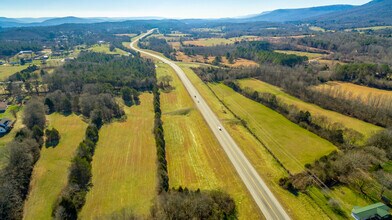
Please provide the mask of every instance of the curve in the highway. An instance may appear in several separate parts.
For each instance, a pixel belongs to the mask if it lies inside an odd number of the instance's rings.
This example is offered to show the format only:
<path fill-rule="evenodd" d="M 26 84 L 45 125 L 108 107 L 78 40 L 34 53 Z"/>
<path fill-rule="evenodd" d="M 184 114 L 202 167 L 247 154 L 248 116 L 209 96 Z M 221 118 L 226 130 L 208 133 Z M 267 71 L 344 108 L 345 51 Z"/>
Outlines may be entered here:
<path fill-rule="evenodd" d="M 271 219 L 288 220 L 290 217 L 262 179 L 230 135 L 222 125 L 217 117 L 210 108 L 188 78 L 182 69 L 172 61 L 168 59 L 153 53 L 139 49 L 135 45 L 140 39 L 149 35 L 152 34 L 155 29 L 153 29 L 134 40 L 130 45 L 132 49 L 136 51 L 157 59 L 169 65 L 173 68 L 184 85 L 197 106 L 202 115 L 231 161 L 242 180 L 251 194 L 256 203 L 262 212 L 266 219 Z"/>

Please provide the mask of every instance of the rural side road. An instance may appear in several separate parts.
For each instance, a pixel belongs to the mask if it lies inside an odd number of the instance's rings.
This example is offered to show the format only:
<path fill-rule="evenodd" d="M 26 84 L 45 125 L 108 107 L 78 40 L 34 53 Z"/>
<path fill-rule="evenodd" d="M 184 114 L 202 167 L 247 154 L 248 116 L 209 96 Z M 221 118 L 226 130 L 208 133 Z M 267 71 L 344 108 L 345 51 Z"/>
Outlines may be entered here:
<path fill-rule="evenodd" d="M 135 46 L 140 39 L 153 33 L 154 29 L 136 38 L 130 45 L 131 48 L 136 51 L 155 58 L 171 66 L 175 71 L 181 80 L 190 95 L 198 107 L 202 115 L 231 161 L 239 175 L 259 207 L 266 219 L 274 219 L 285 220 L 290 218 L 282 206 L 272 193 L 243 153 L 230 135 L 222 125 L 217 116 L 213 112 L 198 91 L 193 85 L 181 68 L 172 61 L 168 59 L 150 52 L 139 49 Z"/>

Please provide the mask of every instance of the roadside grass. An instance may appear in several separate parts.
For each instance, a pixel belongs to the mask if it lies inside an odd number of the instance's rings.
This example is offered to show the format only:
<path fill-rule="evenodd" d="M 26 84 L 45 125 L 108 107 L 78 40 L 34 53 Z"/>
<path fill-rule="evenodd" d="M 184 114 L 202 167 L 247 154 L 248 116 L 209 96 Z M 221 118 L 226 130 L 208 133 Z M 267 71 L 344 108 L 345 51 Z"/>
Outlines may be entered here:
<path fill-rule="evenodd" d="M 0 81 L 4 81 L 8 79 L 8 77 L 22 70 L 27 68 L 29 66 L 27 65 L 22 66 L 20 65 L 15 66 L 5 65 L 0 65 Z"/>
<path fill-rule="evenodd" d="M 181 67 L 215 113 L 249 160 L 274 194 L 279 200 L 293 219 L 312 219 L 316 216 L 320 219 L 328 219 L 328 217 L 309 196 L 300 193 L 296 196 L 278 185 L 279 179 L 284 177 L 288 177 L 288 173 L 283 168 L 266 149 L 242 124 L 226 107 L 222 105 L 220 101 L 216 98 L 209 88 L 199 78 L 189 67 L 197 67 L 197 64 L 185 64 L 179 63 L 180 67 Z"/>
<path fill-rule="evenodd" d="M 319 206 L 330 216 L 334 219 L 347 219 L 351 217 L 351 211 L 354 206 L 366 206 L 374 202 L 369 201 L 358 194 L 349 188 L 345 186 L 334 187 L 330 192 L 326 192 L 314 187 L 308 188 L 308 193 Z M 340 209 L 343 213 L 339 215 L 331 209 L 330 201 L 335 201 L 339 205 Z"/>
<path fill-rule="evenodd" d="M 164 125 L 170 187 L 186 187 L 193 190 L 200 188 L 202 190 L 215 190 L 217 189 L 228 192 L 235 200 L 240 219 L 261 219 L 262 215 L 245 186 L 242 182 L 228 158 L 209 128 L 199 111 L 194 110 L 185 115 L 174 115 L 169 113 L 185 109 L 196 109 L 196 108 L 190 96 L 173 70 L 167 64 L 157 63 L 158 67 L 157 72 L 158 76 L 171 75 L 173 78 L 172 86 L 175 88 L 169 93 L 161 93 L 161 106 Z"/>
<path fill-rule="evenodd" d="M 42 147 L 41 156 L 34 168 L 30 185 L 30 191 L 24 207 L 24 219 L 51 219 L 52 208 L 62 190 L 68 182 L 68 170 L 72 159 L 79 144 L 83 139 L 87 125 L 80 117 L 73 115 L 66 117 L 59 114 L 53 114 L 46 117 L 49 122 L 49 127 L 55 127 L 59 132 L 61 136 L 59 145 L 54 148 L 50 148 Z"/>
<path fill-rule="evenodd" d="M 291 55 L 304 56 L 308 57 L 309 60 L 312 60 L 321 58 L 325 55 L 324 54 L 318 53 L 314 53 L 298 51 L 286 50 L 275 50 L 275 52 L 280 53 L 287 54 Z"/>
<path fill-rule="evenodd" d="M 109 46 L 109 44 L 97 44 L 88 49 L 94 52 L 101 53 L 112 54 L 127 55 L 128 53 L 120 49 L 116 48 L 115 49 L 114 51 L 110 51 Z"/>
<path fill-rule="evenodd" d="M 244 120 L 257 137 L 263 141 L 263 142 L 283 164 L 293 174 L 303 171 L 305 164 L 309 164 L 323 156 L 328 154 L 337 149 L 333 144 L 309 131 L 290 121 L 283 116 L 273 110 L 268 108 L 263 105 L 253 101 L 237 93 L 230 88 L 222 84 L 208 84 L 222 101 L 237 115 Z"/>
<path fill-rule="evenodd" d="M 23 111 L 23 107 L 19 107 L 19 106 L 14 105 L 8 107 L 5 113 L 0 113 L 0 118 L 7 118 L 12 120 L 16 120 L 14 127 L 9 133 L 1 137 L 0 138 L 0 169 L 2 169 L 7 164 L 9 157 L 9 150 L 6 146 L 7 144 L 13 140 L 17 132 L 24 126 L 22 122 Z M 17 121 L 16 119 L 11 112 L 12 108 L 13 109 L 17 111 Z"/>
<path fill-rule="evenodd" d="M 92 181 L 93 186 L 87 195 L 85 204 L 79 216 L 82 219 L 93 219 L 104 216 L 109 216 L 112 214 L 123 210 L 134 213 L 139 216 L 148 216 L 153 200 L 156 195 L 156 187 L 157 183 L 156 174 L 156 149 L 154 136 L 152 132 L 154 124 L 153 98 L 152 94 L 143 93 L 140 97 L 141 105 L 129 107 L 124 106 L 124 110 L 126 114 L 127 118 L 124 122 L 115 122 L 103 126 L 99 133 L 99 139 L 92 164 L 92 172 L 93 176 Z"/>
<path fill-rule="evenodd" d="M 337 97 L 352 100 L 358 100 L 370 106 L 382 108 L 392 108 L 392 91 L 383 90 L 354 84 L 352 83 L 341 82 L 335 81 L 331 81 L 312 88 L 314 89 L 328 95 L 333 97 Z"/>
<path fill-rule="evenodd" d="M 296 106 L 300 110 L 305 111 L 309 111 L 312 115 L 317 116 L 323 116 L 327 118 L 330 123 L 341 123 L 344 127 L 352 129 L 364 135 L 365 139 L 369 137 L 376 132 L 381 130 L 382 128 L 374 125 L 339 113 L 332 111 L 324 109 L 316 105 L 309 103 L 303 101 L 286 93 L 280 88 L 256 79 L 244 79 L 242 80 L 237 80 L 242 88 L 248 87 L 256 91 L 261 92 L 265 92 L 273 94 L 277 96 L 280 100 L 286 104 Z"/>

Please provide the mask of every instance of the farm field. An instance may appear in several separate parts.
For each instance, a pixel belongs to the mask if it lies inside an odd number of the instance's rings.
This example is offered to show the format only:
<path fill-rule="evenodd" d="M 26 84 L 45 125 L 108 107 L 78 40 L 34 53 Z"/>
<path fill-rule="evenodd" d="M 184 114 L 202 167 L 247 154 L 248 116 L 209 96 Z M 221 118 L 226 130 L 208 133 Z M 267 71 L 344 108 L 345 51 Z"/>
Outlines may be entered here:
<path fill-rule="evenodd" d="M 177 187 L 181 186 L 194 190 L 198 189 L 205 190 L 219 189 L 228 192 L 235 200 L 238 210 L 240 219 L 261 219 L 261 214 L 249 193 L 234 169 L 222 148 L 211 132 L 210 129 L 198 111 L 189 95 L 172 69 L 165 64 L 158 64 L 158 76 L 171 75 L 174 80 L 171 85 L 176 88 L 169 93 L 161 92 L 161 106 L 164 125 L 170 187 Z"/>
<path fill-rule="evenodd" d="M 298 51 L 284 50 L 276 50 L 274 51 L 278 53 L 289 54 L 289 55 L 291 54 L 299 56 L 304 56 L 308 57 L 309 60 L 319 59 L 323 57 L 324 56 L 326 55 L 319 53 L 314 53 Z"/>
<path fill-rule="evenodd" d="M 0 81 L 4 81 L 5 80 L 10 76 L 22 70 L 27 68 L 28 66 L 29 65 L 19 66 L 21 65 L 16 66 L 2 65 L 0 65 Z"/>
<path fill-rule="evenodd" d="M 139 216 L 149 215 L 149 211 L 156 193 L 156 149 L 154 136 L 152 130 L 154 123 L 153 98 L 152 94 L 145 93 L 140 96 L 141 104 L 137 106 L 128 107 L 124 106 L 124 108 L 127 118 L 124 122 L 115 122 L 103 126 L 99 133 L 99 139 L 92 164 L 92 172 L 93 176 L 92 180 L 93 186 L 87 195 L 86 199 L 86 203 L 80 214 L 80 219 L 93 219 L 99 217 L 109 218 L 112 214 L 122 211 L 134 213 Z"/>
<path fill-rule="evenodd" d="M 305 129 L 293 123 L 278 113 L 237 93 L 230 88 L 222 84 L 208 84 L 212 89 L 225 104 L 240 117 L 245 120 L 249 127 L 278 158 L 291 173 L 296 173 L 301 172 L 304 168 L 305 164 L 311 163 L 323 156 L 328 154 L 337 149 L 334 145 Z"/>
<path fill-rule="evenodd" d="M 196 87 L 212 109 L 222 122 L 249 160 L 272 191 L 278 198 L 291 216 L 295 219 L 313 219 L 314 216 L 317 216 L 321 219 L 328 219 L 328 217 L 314 202 L 311 198 L 304 194 L 300 193 L 296 196 L 285 190 L 278 185 L 279 179 L 283 177 L 287 177 L 288 173 L 278 163 L 266 149 L 241 123 L 228 109 L 223 106 L 206 85 L 198 77 L 189 67 L 195 67 L 198 65 L 192 64 L 187 64 L 179 63 L 180 66 L 185 72 L 189 78 Z"/>
<path fill-rule="evenodd" d="M 190 41 L 184 41 L 185 46 L 186 45 L 203 46 L 211 46 L 223 44 L 234 44 L 235 41 L 229 39 L 221 38 L 203 38 L 199 39 Z"/>
<path fill-rule="evenodd" d="M 334 145 L 327 141 L 291 122 L 276 112 L 237 93 L 230 88 L 222 84 L 208 84 L 221 100 L 223 100 L 226 105 L 248 124 L 251 129 L 280 160 L 290 172 L 295 173 L 302 171 L 305 164 L 310 163 L 324 155 L 325 155 L 337 149 Z M 300 145 L 301 150 L 297 150 Z"/>
<path fill-rule="evenodd" d="M 341 97 L 352 100 L 354 99 L 359 100 L 364 103 L 371 106 L 382 108 L 392 108 L 392 91 L 382 90 L 374 88 L 358 85 L 351 83 L 333 81 L 314 87 L 315 90 L 320 91 L 330 96 L 335 97 Z"/>
<path fill-rule="evenodd" d="M 80 117 L 73 115 L 66 117 L 59 114 L 53 114 L 46 117 L 49 122 L 49 127 L 55 127 L 59 132 L 61 136 L 59 145 L 54 148 L 50 148 L 42 147 L 41 156 L 34 168 L 30 185 L 31 189 L 25 204 L 24 211 L 24 219 L 51 219 L 52 209 L 53 205 L 64 187 L 66 186 L 68 179 L 68 170 L 72 159 L 79 144 L 83 139 L 87 124 L 82 121 Z"/>
<path fill-rule="evenodd" d="M 23 108 L 18 106 L 9 106 L 6 111 L 5 113 L 0 113 L 0 118 L 7 118 L 12 120 L 16 120 L 15 125 L 14 123 L 14 128 L 7 134 L 1 137 L 0 138 L 0 169 L 4 167 L 7 164 L 9 152 L 6 146 L 8 143 L 12 141 L 15 136 L 16 133 L 24 126 L 22 122 Z M 17 111 L 17 116 L 18 120 L 17 121 L 16 119 L 11 112 L 11 110 L 13 110 Z"/>
<path fill-rule="evenodd" d="M 316 105 L 309 103 L 303 101 L 286 93 L 280 88 L 256 79 L 246 79 L 242 80 L 237 80 L 242 88 L 248 87 L 256 91 L 270 93 L 276 95 L 278 99 L 282 101 L 286 104 L 296 106 L 299 110 L 308 111 L 313 115 L 318 116 L 324 116 L 328 118 L 330 122 L 335 123 L 341 123 L 344 127 L 352 129 L 362 134 L 366 137 L 370 137 L 373 133 L 378 131 L 382 129 L 382 128 L 374 125 L 339 113 L 332 111 L 324 109 Z"/>
<path fill-rule="evenodd" d="M 256 41 L 261 40 L 261 37 L 257 36 L 253 36 L 249 35 L 250 36 L 245 36 L 229 38 L 218 38 L 220 37 L 214 38 L 202 38 L 193 40 L 185 41 L 184 42 L 185 45 L 204 46 L 206 47 L 208 46 L 212 46 L 224 44 L 234 44 L 235 42 L 248 41 Z"/>
<path fill-rule="evenodd" d="M 113 54 L 127 55 L 128 53 L 120 49 L 116 48 L 115 49 L 114 51 L 110 51 L 109 46 L 109 44 L 104 44 L 98 45 L 99 44 L 92 46 L 89 50 L 93 51 L 94 52 L 100 53 Z"/>

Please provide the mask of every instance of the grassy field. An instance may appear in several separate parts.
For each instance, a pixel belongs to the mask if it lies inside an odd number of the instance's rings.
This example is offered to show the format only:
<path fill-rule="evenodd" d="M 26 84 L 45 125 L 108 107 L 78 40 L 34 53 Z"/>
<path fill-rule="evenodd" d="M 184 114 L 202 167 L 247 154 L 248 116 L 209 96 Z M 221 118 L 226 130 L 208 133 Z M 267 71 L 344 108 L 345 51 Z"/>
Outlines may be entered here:
<path fill-rule="evenodd" d="M 154 124 L 154 116 L 152 100 L 152 94 L 142 94 L 140 106 L 124 107 L 127 116 L 127 120 L 123 122 L 115 122 L 103 126 L 99 133 L 99 140 L 92 164 L 93 179 L 92 180 L 93 186 L 90 192 L 87 194 L 86 203 L 80 214 L 81 219 L 93 219 L 97 217 L 108 216 L 116 212 L 123 210 L 127 212 L 133 212 L 138 215 L 145 216 L 149 214 L 149 211 L 156 193 L 156 153 L 155 140 L 152 131 Z"/>
<path fill-rule="evenodd" d="M 0 65 L 0 81 L 4 81 L 5 80 L 10 76 L 22 70 L 27 68 L 28 66 L 29 65 L 21 66 L 20 65 L 14 66 L 4 65 Z"/>
<path fill-rule="evenodd" d="M 272 110 L 237 93 L 230 88 L 222 84 L 210 84 L 210 86 L 213 90 L 223 101 L 226 105 L 240 117 L 245 120 L 248 125 L 258 138 L 262 140 L 267 147 L 276 155 L 286 168 L 293 173 L 301 172 L 305 164 L 314 162 L 317 159 L 337 149 L 334 145 L 327 141 L 291 122 L 283 116 Z"/>
<path fill-rule="evenodd" d="M 296 106 L 299 110 L 308 111 L 313 115 L 318 116 L 323 116 L 327 117 L 330 122 L 335 123 L 341 123 L 344 127 L 353 129 L 361 133 L 366 137 L 370 136 L 375 132 L 381 130 L 382 128 L 369 123 L 367 123 L 357 119 L 343 115 L 334 111 L 326 110 L 318 106 L 313 104 L 307 103 L 301 100 L 286 93 L 280 88 L 258 80 L 254 79 L 246 79 L 238 81 L 242 88 L 249 87 L 254 90 L 260 92 L 265 92 L 270 93 L 275 95 L 282 101 L 287 104 Z"/>
<path fill-rule="evenodd" d="M 186 45 L 203 46 L 211 46 L 225 44 L 234 44 L 235 42 L 235 41 L 231 39 L 219 38 L 203 38 L 199 39 L 191 41 L 185 41 L 184 44 Z"/>
<path fill-rule="evenodd" d="M 325 54 L 317 53 L 303 52 L 299 51 L 283 50 L 276 50 L 274 51 L 278 53 L 291 54 L 299 56 L 304 56 L 308 57 L 309 60 L 312 60 L 322 58 L 324 55 Z"/>
<path fill-rule="evenodd" d="M 392 91 L 382 90 L 374 88 L 363 86 L 358 85 L 350 83 L 332 81 L 313 88 L 330 96 L 334 97 L 338 97 L 352 100 L 355 99 L 359 100 L 368 105 L 381 108 L 392 108 Z"/>
<path fill-rule="evenodd" d="M 308 189 L 308 193 L 319 206 L 330 216 L 334 219 L 349 219 L 351 216 L 351 211 L 354 206 L 366 206 L 373 203 L 372 201 L 369 201 L 350 189 L 344 186 L 338 186 L 327 192 L 326 191 L 322 191 L 314 187 Z M 329 203 L 330 200 L 334 200 L 339 204 L 341 208 L 344 213 L 343 216 L 337 214 L 331 210 Z"/>
<path fill-rule="evenodd" d="M 162 107 L 167 154 L 170 187 L 187 187 L 194 190 L 199 188 L 203 190 L 219 189 L 227 192 L 235 199 L 239 214 L 239 219 L 260 219 L 261 215 L 256 205 L 231 164 L 225 153 L 211 132 L 208 126 L 195 106 L 189 95 L 174 72 L 166 64 L 158 64 L 158 76 L 171 75 L 174 80 L 172 84 L 176 89 L 168 93 L 161 93 L 161 109 Z"/>
<path fill-rule="evenodd" d="M 61 139 L 58 146 L 54 148 L 47 148 L 43 147 L 41 151 L 41 156 L 34 168 L 30 185 L 31 189 L 24 207 L 24 219 L 51 219 L 52 207 L 61 191 L 67 183 L 68 169 L 75 152 L 79 144 L 83 139 L 87 124 L 82 121 L 80 117 L 73 115 L 67 117 L 57 114 L 52 114 L 52 115 L 46 117 L 49 122 L 49 126 L 57 129 L 61 135 Z"/>
<path fill-rule="evenodd" d="M 374 31 L 388 29 L 392 29 L 392 26 L 374 26 L 372 27 L 365 27 L 361 28 L 349 29 L 344 30 L 347 31 L 352 31 L 354 30 L 359 32 L 370 31 L 370 30 Z"/>
<path fill-rule="evenodd" d="M 328 216 L 316 205 L 312 199 L 304 194 L 300 193 L 296 196 L 281 188 L 278 184 L 280 178 L 289 176 L 288 174 L 277 162 L 261 143 L 257 141 L 255 137 L 245 128 L 235 116 L 231 114 L 229 110 L 224 107 L 208 88 L 193 72 L 189 67 L 197 65 L 179 64 L 182 68 L 212 109 L 217 115 L 236 142 L 241 148 L 244 153 L 273 192 L 278 198 L 286 209 L 290 216 L 294 219 L 313 219 L 315 215 L 320 219 L 328 219 Z"/>
<path fill-rule="evenodd" d="M 9 154 L 8 149 L 6 146 L 8 143 L 12 141 L 15 136 L 16 133 L 23 127 L 22 118 L 23 112 L 23 108 L 16 106 L 9 106 L 6 111 L 5 113 L 0 113 L 0 118 L 8 118 L 12 120 L 16 120 L 15 125 L 14 123 L 14 128 L 7 134 L 2 137 L 0 137 L 0 169 L 4 167 L 7 163 Z M 11 112 L 12 109 L 18 111 L 17 114 L 18 119 L 17 121 L 16 119 Z"/>
<path fill-rule="evenodd" d="M 109 44 L 99 44 L 95 45 L 88 49 L 94 52 L 101 53 L 112 54 L 127 55 L 128 53 L 120 49 L 116 48 L 115 49 L 114 51 L 110 51 L 109 48 Z"/>

